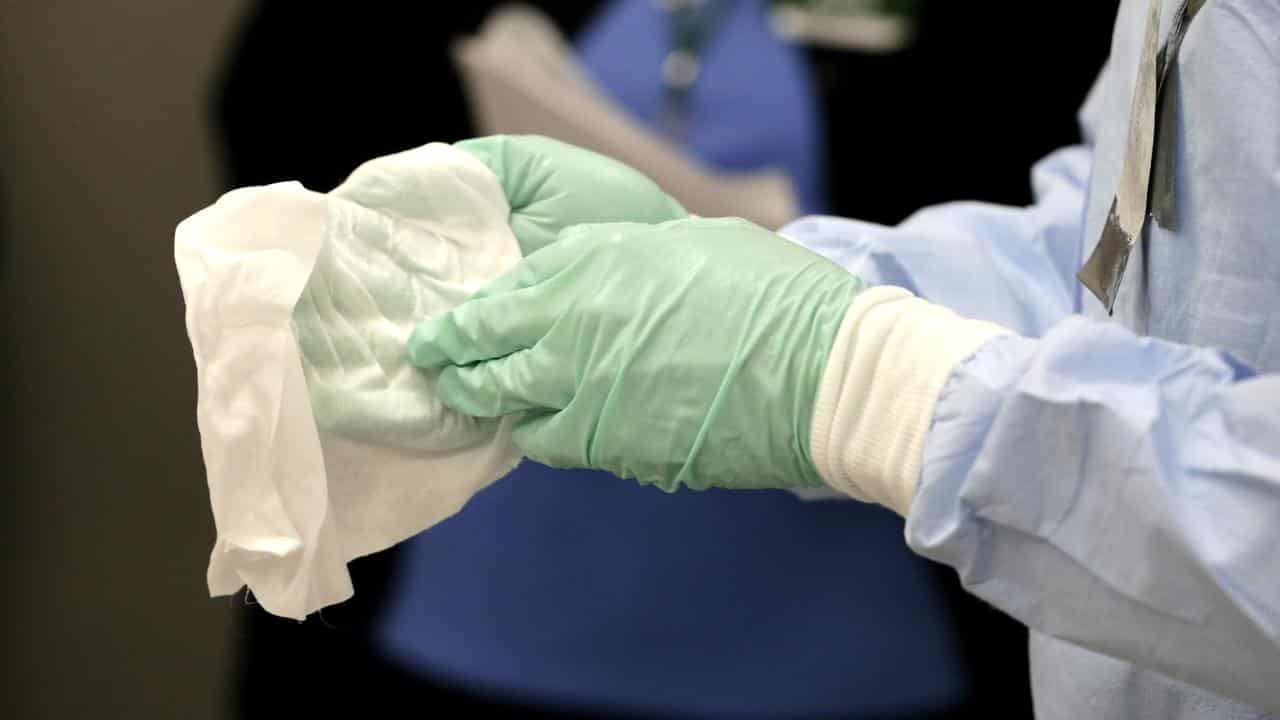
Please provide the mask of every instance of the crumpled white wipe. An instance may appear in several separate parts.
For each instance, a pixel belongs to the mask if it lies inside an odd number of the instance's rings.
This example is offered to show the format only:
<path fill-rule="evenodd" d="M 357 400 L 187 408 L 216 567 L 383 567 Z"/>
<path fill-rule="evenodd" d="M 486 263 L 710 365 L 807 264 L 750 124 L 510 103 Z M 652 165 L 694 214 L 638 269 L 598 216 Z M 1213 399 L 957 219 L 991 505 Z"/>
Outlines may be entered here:
<path fill-rule="evenodd" d="M 257 601 L 272 614 L 298 619 L 354 594 L 346 562 L 391 546 L 454 514 L 478 491 L 507 473 L 520 460 L 507 421 L 482 421 L 452 413 L 434 398 L 435 375 L 411 367 L 403 346 L 416 323 L 446 311 L 520 260 L 520 250 L 507 222 L 509 207 L 496 176 L 477 159 L 446 144 L 432 144 L 365 163 L 331 194 L 315 193 L 293 182 L 234 190 L 178 225 L 174 249 L 198 379 L 197 418 L 217 534 L 208 569 L 210 595 L 229 595 L 247 584 Z"/>

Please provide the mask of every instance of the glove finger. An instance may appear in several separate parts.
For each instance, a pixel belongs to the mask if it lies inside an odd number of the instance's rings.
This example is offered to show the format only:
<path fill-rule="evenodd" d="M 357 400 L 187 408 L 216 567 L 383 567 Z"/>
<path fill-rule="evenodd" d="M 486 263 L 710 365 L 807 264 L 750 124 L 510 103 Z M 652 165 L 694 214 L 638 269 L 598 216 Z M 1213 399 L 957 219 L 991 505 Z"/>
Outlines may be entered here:
<path fill-rule="evenodd" d="M 644 177 L 627 166 L 611 158 L 571 144 L 540 135 L 495 135 L 458 141 L 454 146 L 471 154 L 485 164 L 498 178 L 513 212 L 519 213 L 529 206 L 562 194 L 562 188 L 580 188 L 585 193 L 604 185 L 624 185 L 615 178 L 621 175 L 626 182 L 633 182 L 632 176 Z M 552 237 L 562 227 L 592 220 L 588 217 L 562 217 L 559 228 L 550 228 Z M 602 176 L 576 178 L 572 175 L 585 167 Z M 567 173 L 571 176 L 557 183 L 557 177 Z M 592 186 L 583 185 L 584 180 L 592 180 Z"/>
<path fill-rule="evenodd" d="M 437 369 L 452 365 L 465 365 L 506 356 L 535 346 L 559 316 L 558 303 L 538 286 L 489 297 L 467 300 L 450 311 L 416 326 L 407 343 L 409 357 L 413 364 L 423 369 Z"/>
<path fill-rule="evenodd" d="M 570 279 L 563 282 L 552 282 L 588 250 L 595 241 L 590 226 L 580 226 L 561 232 L 562 241 L 532 254 L 503 276 L 479 291 L 447 313 L 419 324 L 409 338 L 408 349 L 411 360 L 418 367 L 428 369 L 442 368 L 447 365 L 465 365 L 501 357 L 534 347 L 583 289 Z"/>
<path fill-rule="evenodd" d="M 564 218 L 553 212 L 529 214 L 529 207 L 539 203 L 543 194 L 556 189 L 549 183 L 555 162 L 535 145 L 529 145 L 537 137 L 495 135 L 456 142 L 454 146 L 473 155 L 488 167 L 498 179 L 510 209 L 509 224 L 523 254 L 527 257 L 554 242 L 560 229 L 575 222 L 576 218 Z"/>
<path fill-rule="evenodd" d="M 566 242 L 558 242 L 530 254 L 501 276 L 479 289 L 468 298 L 467 302 L 506 294 L 544 284 L 572 265 L 574 261 L 582 257 L 591 243 L 589 238 L 583 238 L 579 228 L 573 228 L 561 232 L 560 236 Z"/>
<path fill-rule="evenodd" d="M 520 418 L 514 425 L 512 437 L 514 443 L 525 456 L 537 462 L 556 468 L 589 468 L 586 449 L 588 444 L 586 437 L 575 429 L 567 411 L 530 413 Z"/>
<path fill-rule="evenodd" d="M 530 165 L 536 162 L 536 156 L 524 152 L 518 136 L 500 134 L 489 136 L 471 138 L 454 143 L 454 147 L 467 152 L 481 161 L 494 173 L 503 189 L 504 193 L 513 212 L 519 211 L 530 200 L 523 189 L 528 185 L 527 177 L 531 171 Z"/>
<path fill-rule="evenodd" d="M 510 226 L 525 254 L 529 255 L 556 242 L 558 234 L 565 228 L 584 223 L 627 221 L 654 223 L 687 217 L 685 209 L 650 179 L 631 167 L 610 157 L 547 137 L 532 135 L 497 135 L 460 141 L 454 146 L 475 156 L 497 176 L 511 209 Z"/>
<path fill-rule="evenodd" d="M 439 399 L 446 405 L 465 414 L 478 417 L 497 417 L 514 413 L 556 411 L 566 406 L 573 395 L 574 387 L 573 371 L 567 363 L 554 361 L 550 354 L 535 348 L 514 353 L 508 356 L 464 367 L 449 366 L 441 374 L 438 386 Z"/>

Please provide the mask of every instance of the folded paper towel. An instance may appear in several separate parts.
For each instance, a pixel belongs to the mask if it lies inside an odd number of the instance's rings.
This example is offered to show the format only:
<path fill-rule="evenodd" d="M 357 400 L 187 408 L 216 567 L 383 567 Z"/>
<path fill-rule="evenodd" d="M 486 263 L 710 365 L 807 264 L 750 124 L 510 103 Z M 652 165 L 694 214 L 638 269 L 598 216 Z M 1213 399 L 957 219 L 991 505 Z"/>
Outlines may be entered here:
<path fill-rule="evenodd" d="M 364 163 L 336 190 L 322 195 L 293 182 L 235 190 L 178 225 L 174 249 L 198 379 L 197 417 L 217 535 L 208 570 L 210 595 L 228 595 L 247 585 L 265 609 L 295 619 L 353 595 L 347 561 L 389 547 L 457 512 L 476 492 L 508 472 L 519 460 L 506 421 L 482 421 L 452 413 L 434 398 L 435 377 L 411 367 L 403 348 L 415 324 L 447 310 L 518 262 L 521 251 L 507 224 L 509 208 L 497 177 L 473 156 L 444 144 L 434 144 Z"/>

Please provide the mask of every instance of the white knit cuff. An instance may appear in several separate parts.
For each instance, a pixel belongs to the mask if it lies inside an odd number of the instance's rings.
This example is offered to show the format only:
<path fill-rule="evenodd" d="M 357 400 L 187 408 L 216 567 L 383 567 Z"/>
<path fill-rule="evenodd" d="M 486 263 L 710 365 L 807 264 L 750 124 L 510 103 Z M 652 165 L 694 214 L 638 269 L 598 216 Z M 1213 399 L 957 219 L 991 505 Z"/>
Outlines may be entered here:
<path fill-rule="evenodd" d="M 1010 331 L 992 323 L 963 318 L 949 309 L 919 299 L 903 288 L 885 286 L 868 289 L 855 297 L 839 329 L 817 395 L 811 435 L 811 451 L 819 474 L 827 484 L 859 500 L 879 503 L 905 516 L 910 508 L 920 472 L 924 443 L 940 391 L 956 365 L 993 337 Z"/>

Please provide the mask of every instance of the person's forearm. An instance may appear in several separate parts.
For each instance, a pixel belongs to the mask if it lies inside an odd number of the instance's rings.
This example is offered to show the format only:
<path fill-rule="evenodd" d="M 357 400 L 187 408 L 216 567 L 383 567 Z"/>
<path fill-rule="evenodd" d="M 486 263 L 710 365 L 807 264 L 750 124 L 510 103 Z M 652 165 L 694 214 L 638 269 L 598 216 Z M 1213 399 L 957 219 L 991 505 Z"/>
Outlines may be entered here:
<path fill-rule="evenodd" d="M 800 219 L 783 228 L 780 233 L 833 261 L 871 284 L 900 286 L 927 300 L 944 305 L 968 317 L 995 322 L 1025 335 L 1036 336 L 1079 307 L 1079 291 L 1074 275 L 1079 266 L 1085 189 L 1090 165 L 1090 151 L 1082 146 L 1060 149 L 1037 164 L 1032 175 L 1037 202 L 1024 208 L 978 203 L 952 203 L 922 210 L 897 226 L 889 227 L 854 220 L 818 216 Z"/>
<path fill-rule="evenodd" d="M 1037 630 L 1277 712 L 1280 705 L 1280 558 L 1275 541 L 1280 513 L 1280 376 L 1257 376 L 1225 354 L 1139 337 L 1117 327 L 1072 317 L 1038 340 L 1009 336 L 992 341 L 956 370 L 941 393 L 926 443 L 920 482 L 908 518 L 908 542 L 920 553 L 956 568 L 967 588 Z"/>

